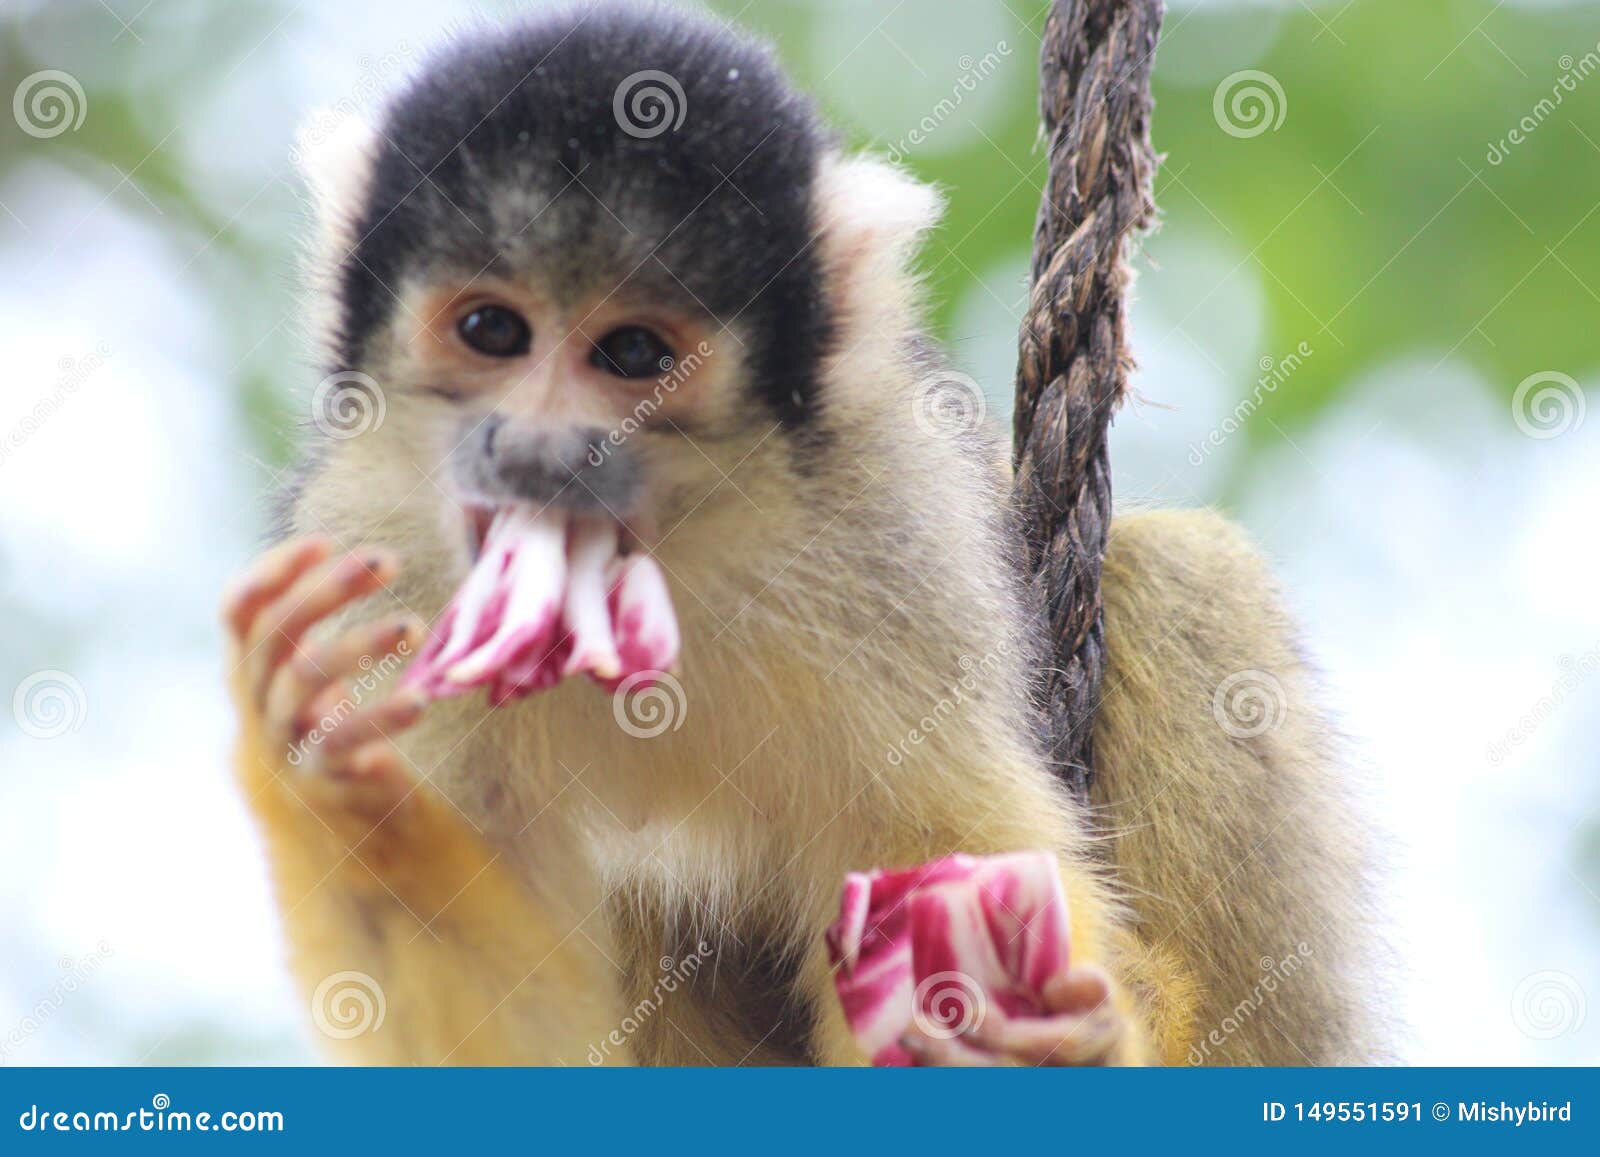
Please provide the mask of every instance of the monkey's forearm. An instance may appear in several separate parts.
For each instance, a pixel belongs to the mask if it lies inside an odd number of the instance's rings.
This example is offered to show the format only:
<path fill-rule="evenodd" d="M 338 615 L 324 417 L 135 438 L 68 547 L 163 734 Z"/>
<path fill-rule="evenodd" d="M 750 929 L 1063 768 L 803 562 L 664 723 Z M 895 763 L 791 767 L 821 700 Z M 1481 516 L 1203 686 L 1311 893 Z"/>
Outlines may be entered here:
<path fill-rule="evenodd" d="M 1107 1002 L 1123 1026 L 1103 1063 L 1117 1065 L 1147 1065 L 1176 1063 L 1190 1049 L 1196 993 L 1194 980 L 1170 954 L 1145 944 L 1118 919 L 1102 886 L 1083 865 L 1066 865 L 1061 873 L 1071 922 L 1073 968 L 1088 967 L 1102 970 L 1109 980 Z"/>
<path fill-rule="evenodd" d="M 351 1059 L 394 1064 L 585 1063 L 617 1022 L 606 981 L 609 968 L 581 935 L 565 934 L 447 802 L 424 784 L 381 814 L 288 769 L 273 769 L 262 748 L 247 737 L 239 746 L 239 771 L 264 835 L 295 973 L 311 999 L 311 1018 Z M 383 1020 L 349 1037 L 327 984 L 340 973 L 352 973 L 383 1010 Z M 606 1063 L 627 1063 L 623 1046 L 598 1052 Z"/>
<path fill-rule="evenodd" d="M 296 973 L 310 994 L 312 1021 L 354 1058 L 390 1063 L 575 1062 L 614 1024 L 603 963 L 589 958 L 592 941 L 557 922 L 442 796 L 416 777 L 390 737 L 417 722 L 422 705 L 401 695 L 350 703 L 343 678 L 411 637 L 408 621 L 373 622 L 313 639 L 313 627 L 393 579 L 398 563 L 381 550 L 336 559 L 329 540 L 315 537 L 284 543 L 252 564 L 224 600 L 230 683 L 240 728 L 235 763 L 240 786 L 263 831 Z M 359 1024 L 350 1022 L 351 999 L 363 1006 Z"/>

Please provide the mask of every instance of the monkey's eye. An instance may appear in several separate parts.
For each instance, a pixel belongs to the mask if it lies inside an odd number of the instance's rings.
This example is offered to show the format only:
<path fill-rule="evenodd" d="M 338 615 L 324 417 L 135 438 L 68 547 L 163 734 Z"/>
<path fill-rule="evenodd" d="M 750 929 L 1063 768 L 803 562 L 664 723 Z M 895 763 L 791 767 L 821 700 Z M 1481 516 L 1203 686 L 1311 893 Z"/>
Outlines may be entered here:
<path fill-rule="evenodd" d="M 674 355 L 670 347 L 653 331 L 639 326 L 624 326 L 611 331 L 597 342 L 590 356 L 591 364 L 616 376 L 626 379 L 655 377 L 672 369 Z"/>
<path fill-rule="evenodd" d="M 525 355 L 530 348 L 531 330 L 524 318 L 509 308 L 495 305 L 485 305 L 475 309 L 461 318 L 457 325 L 457 331 L 464 342 L 474 350 L 491 357 L 504 358 Z"/>

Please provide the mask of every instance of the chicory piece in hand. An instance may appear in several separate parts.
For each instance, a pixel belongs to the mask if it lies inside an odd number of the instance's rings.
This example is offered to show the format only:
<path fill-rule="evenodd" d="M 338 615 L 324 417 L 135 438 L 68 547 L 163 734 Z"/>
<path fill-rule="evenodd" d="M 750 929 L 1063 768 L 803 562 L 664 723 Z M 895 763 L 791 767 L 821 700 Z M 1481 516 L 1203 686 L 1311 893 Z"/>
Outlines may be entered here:
<path fill-rule="evenodd" d="M 914 1024 L 930 1035 L 955 1036 L 978 1023 L 992 1005 L 1010 1016 L 1042 1015 L 1042 990 L 1049 977 L 1068 968 L 1070 938 L 1067 907 L 1055 856 L 1043 851 L 981 857 L 956 854 L 911 869 L 849 874 L 843 887 L 840 917 L 826 933 L 837 989 L 848 1024 L 874 1065 L 909 1065 L 914 1061 L 898 1040 Z"/>

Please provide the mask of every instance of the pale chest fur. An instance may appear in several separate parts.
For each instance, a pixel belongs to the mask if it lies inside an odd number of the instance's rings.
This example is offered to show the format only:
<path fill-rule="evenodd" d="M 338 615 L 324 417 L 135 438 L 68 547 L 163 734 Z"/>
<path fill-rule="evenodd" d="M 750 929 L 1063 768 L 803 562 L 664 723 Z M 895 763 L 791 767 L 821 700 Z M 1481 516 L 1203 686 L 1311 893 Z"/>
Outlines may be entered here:
<path fill-rule="evenodd" d="M 952 702 L 940 678 L 896 684 L 848 663 L 830 669 L 791 649 L 713 647 L 705 657 L 688 651 L 680 674 L 631 696 L 615 696 L 581 680 L 492 712 L 476 699 L 441 704 L 411 743 L 414 760 L 541 893 L 556 885 L 581 915 L 624 892 L 669 898 L 693 924 L 728 929 L 754 921 L 816 928 L 829 912 L 844 872 L 916 860 L 965 838 L 979 846 L 989 842 L 969 804 L 1015 798 L 1023 807 L 1002 810 L 1038 819 L 1029 843 L 1060 843 L 1059 816 L 1047 787 L 1034 777 L 982 697 Z"/>

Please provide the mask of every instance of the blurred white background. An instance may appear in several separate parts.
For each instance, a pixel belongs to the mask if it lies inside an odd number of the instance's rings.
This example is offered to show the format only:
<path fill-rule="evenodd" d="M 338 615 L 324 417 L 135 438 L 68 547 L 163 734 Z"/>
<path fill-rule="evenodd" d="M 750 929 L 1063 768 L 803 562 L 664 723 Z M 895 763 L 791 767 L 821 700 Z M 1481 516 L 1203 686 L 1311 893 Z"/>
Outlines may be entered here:
<path fill-rule="evenodd" d="M 1393 933 L 1405 970 L 1398 997 L 1403 1059 L 1426 1064 L 1600 1062 L 1600 893 L 1600 607 L 1591 588 L 1600 562 L 1600 416 L 1583 421 L 1583 393 L 1599 371 L 1595 199 L 1599 93 L 1572 92 L 1498 165 L 1485 153 L 1597 45 L 1600 4 L 1204 2 L 1173 4 L 1157 65 L 1164 229 L 1146 245 L 1133 321 L 1140 398 L 1118 418 L 1112 455 L 1122 501 L 1221 505 L 1243 521 L 1273 556 L 1360 760 L 1375 783 Z M 7 356 L 0 410 L 0 686 L 12 710 L 0 711 L 0 1056 L 6 1064 L 296 1062 L 315 1056 L 290 989 L 256 836 L 231 788 L 215 603 L 223 581 L 260 547 L 267 494 L 316 373 L 300 344 L 292 257 L 305 209 L 289 157 L 295 125 L 317 106 L 367 104 L 453 22 L 532 5 L 439 3 L 239 4 L 38 1 L 0 12 L 5 94 L 42 69 L 63 70 L 82 85 L 83 123 L 44 137 L 0 124 L 0 339 Z M 941 329 L 1005 422 L 1041 157 L 1030 147 L 1040 3 L 759 2 L 717 9 L 780 40 L 780 54 L 862 145 L 891 148 L 948 189 L 953 217 L 926 254 Z M 1288 115 L 1259 136 L 1228 132 L 1212 104 L 1224 80 L 1248 68 L 1280 79 Z M 1302 341 L 1313 351 L 1217 447 L 1195 451 Z M 958 88 L 961 106 L 908 148 L 905 135 Z M 1554 373 L 1538 410 L 1519 382 Z M 968 93 L 960 80 L 990 53 L 996 65 Z M 1388 37 L 1409 38 L 1410 64 L 1396 66 Z"/>

